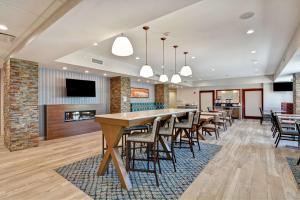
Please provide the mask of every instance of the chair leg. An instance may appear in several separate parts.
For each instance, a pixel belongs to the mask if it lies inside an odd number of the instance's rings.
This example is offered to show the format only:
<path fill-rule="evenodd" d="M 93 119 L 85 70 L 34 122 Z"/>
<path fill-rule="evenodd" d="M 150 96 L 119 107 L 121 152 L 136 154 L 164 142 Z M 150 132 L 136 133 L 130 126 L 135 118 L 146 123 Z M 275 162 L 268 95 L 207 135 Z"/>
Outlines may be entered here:
<path fill-rule="evenodd" d="M 176 165 L 175 167 L 176 160 L 174 148 L 174 143 L 172 137 L 171 140 L 171 146 L 172 160 L 173 166 L 174 168 L 174 172 L 176 172 Z"/>
<path fill-rule="evenodd" d="M 275 147 L 277 148 L 281 138 L 282 137 L 278 136 L 278 139 Z"/>
<path fill-rule="evenodd" d="M 154 171 L 156 182 L 157 187 L 159 187 L 159 184 L 157 175 L 156 164 L 157 160 L 157 156 L 155 151 L 153 151 L 154 155 L 153 156 L 153 163 Z"/>
<path fill-rule="evenodd" d="M 131 152 L 130 154 L 131 147 L 130 146 L 130 142 L 126 142 L 126 148 L 127 146 L 126 150 L 125 154 L 126 152 L 126 171 L 129 171 L 130 161 L 130 159 L 131 155 L 130 157 Z"/>
<path fill-rule="evenodd" d="M 199 141 L 199 133 L 200 132 L 196 131 L 197 142 L 199 151 L 201 150 L 200 144 Z"/>
<path fill-rule="evenodd" d="M 159 150 L 158 152 L 159 146 L 159 140 L 157 140 L 157 145 L 156 143 L 157 148 L 156 153 L 157 161 L 159 169 L 159 173 L 161 174 L 161 169 L 159 155 Z"/>
<path fill-rule="evenodd" d="M 135 150 L 136 150 L 135 146 L 135 142 L 133 142 L 133 160 L 132 165 L 133 163 L 132 169 L 136 168 L 135 167 Z"/>
<path fill-rule="evenodd" d="M 189 144 L 192 154 L 193 154 L 193 158 L 195 158 L 193 147 L 193 143 L 191 135 L 191 129 L 190 131 L 189 129 L 188 134 L 187 136 L 189 140 Z"/>
<path fill-rule="evenodd" d="M 147 155 L 147 167 L 148 171 L 150 167 L 149 160 L 150 162 L 150 150 L 149 145 L 148 143 L 146 147 Z"/>

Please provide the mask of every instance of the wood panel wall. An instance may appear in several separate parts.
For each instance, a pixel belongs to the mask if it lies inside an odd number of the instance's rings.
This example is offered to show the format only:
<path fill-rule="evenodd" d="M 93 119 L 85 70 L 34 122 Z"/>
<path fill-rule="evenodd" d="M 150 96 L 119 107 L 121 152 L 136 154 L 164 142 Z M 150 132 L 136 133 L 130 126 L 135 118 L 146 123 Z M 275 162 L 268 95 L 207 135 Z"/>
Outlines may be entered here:
<path fill-rule="evenodd" d="M 90 120 L 77 121 L 71 122 L 65 122 L 65 112 L 72 111 L 77 111 L 96 110 L 96 114 L 105 114 L 101 110 L 101 106 L 98 104 L 62 104 L 58 105 L 45 105 L 45 139 L 47 140 L 65 137 L 77 135 L 87 133 L 98 131 L 100 130 L 100 126 L 94 119 Z"/>

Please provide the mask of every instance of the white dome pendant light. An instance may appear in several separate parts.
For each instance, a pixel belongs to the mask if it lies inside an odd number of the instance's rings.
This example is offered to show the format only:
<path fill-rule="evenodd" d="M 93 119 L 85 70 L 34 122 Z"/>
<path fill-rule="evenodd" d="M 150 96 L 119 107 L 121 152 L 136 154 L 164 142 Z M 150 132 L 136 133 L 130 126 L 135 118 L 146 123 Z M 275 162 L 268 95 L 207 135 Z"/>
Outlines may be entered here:
<path fill-rule="evenodd" d="M 125 56 L 129 56 L 133 54 L 133 48 L 131 43 L 127 37 L 122 34 L 122 35 L 117 37 L 114 42 L 112 46 L 112 54 L 117 55 L 115 56 L 120 56 L 124 57 Z"/>
<path fill-rule="evenodd" d="M 146 36 L 146 61 L 145 65 L 143 65 L 140 71 L 140 76 L 145 77 L 143 78 L 148 78 L 153 76 L 153 71 L 151 66 L 149 64 L 148 66 L 147 49 L 147 32 L 149 29 L 149 27 L 148 26 L 144 26 L 143 29 L 145 30 Z"/>
<path fill-rule="evenodd" d="M 168 80 L 168 76 L 165 74 L 164 67 L 165 69 L 164 58 L 164 42 L 166 39 L 167 38 L 163 37 L 161 39 L 163 43 L 163 63 L 162 67 L 163 71 L 162 75 L 160 75 L 159 81 L 164 83 L 165 82 L 169 81 Z"/>
<path fill-rule="evenodd" d="M 192 71 L 190 67 L 190 65 L 189 67 L 186 63 L 186 57 L 188 53 L 189 52 L 184 52 L 185 58 L 185 65 L 181 68 L 180 75 L 185 76 L 191 76 L 192 75 Z"/>
<path fill-rule="evenodd" d="M 172 74 L 171 82 L 175 84 L 180 83 L 181 82 L 181 78 L 179 74 L 177 73 L 176 66 L 177 62 L 176 64 L 176 50 L 178 46 L 176 45 L 173 46 L 175 50 L 175 70 L 173 76 Z"/>

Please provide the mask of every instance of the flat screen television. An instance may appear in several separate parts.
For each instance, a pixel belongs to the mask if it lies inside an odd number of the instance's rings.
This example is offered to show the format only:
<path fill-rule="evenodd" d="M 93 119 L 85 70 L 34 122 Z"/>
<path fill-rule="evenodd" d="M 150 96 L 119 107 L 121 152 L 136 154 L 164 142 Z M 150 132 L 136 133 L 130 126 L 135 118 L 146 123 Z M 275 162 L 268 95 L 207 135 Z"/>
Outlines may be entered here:
<path fill-rule="evenodd" d="M 293 91 L 293 83 L 291 82 L 275 82 L 277 83 L 273 83 L 273 91 Z"/>
<path fill-rule="evenodd" d="M 95 87 L 95 81 L 82 80 L 72 79 L 66 79 L 66 82 L 67 96 L 72 97 L 94 97 L 96 96 Z"/>

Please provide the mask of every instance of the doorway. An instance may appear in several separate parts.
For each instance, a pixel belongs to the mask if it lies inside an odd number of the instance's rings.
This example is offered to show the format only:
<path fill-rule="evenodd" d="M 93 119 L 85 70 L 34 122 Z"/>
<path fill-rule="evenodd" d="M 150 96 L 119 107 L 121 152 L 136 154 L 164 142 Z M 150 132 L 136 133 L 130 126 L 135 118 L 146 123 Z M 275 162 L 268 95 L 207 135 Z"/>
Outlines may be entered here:
<path fill-rule="evenodd" d="M 199 94 L 199 106 L 200 110 L 205 111 L 209 110 L 208 109 L 208 108 L 211 109 L 215 108 L 214 107 L 215 91 L 211 90 L 209 91 L 200 91 Z"/>
<path fill-rule="evenodd" d="M 242 93 L 243 101 L 243 118 L 254 119 L 260 119 L 261 117 L 260 108 L 264 109 L 263 108 L 263 89 L 261 88 L 256 88 L 254 89 L 243 89 Z"/>

